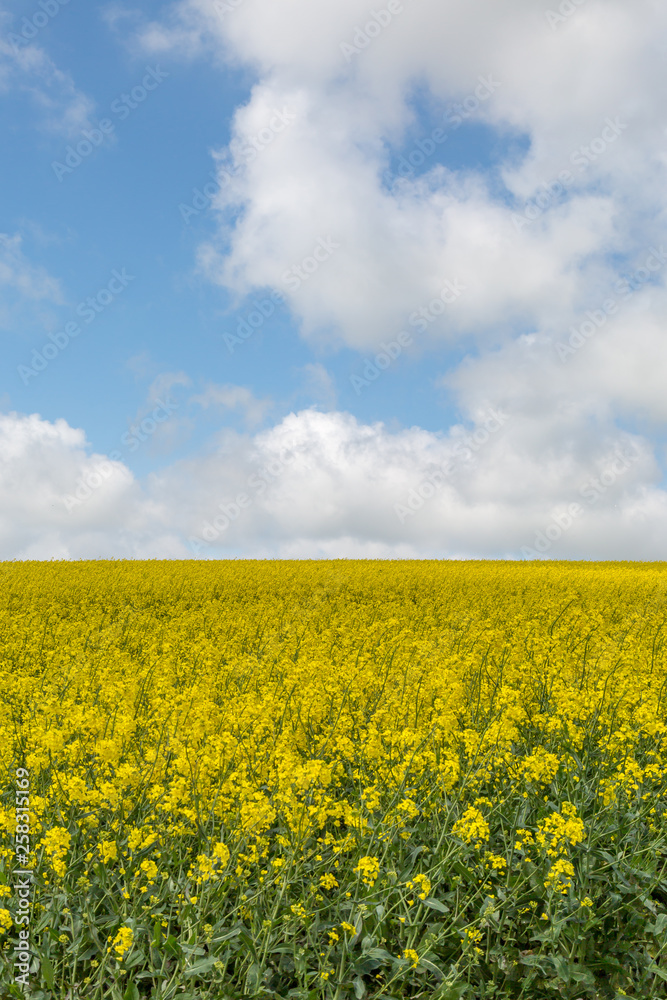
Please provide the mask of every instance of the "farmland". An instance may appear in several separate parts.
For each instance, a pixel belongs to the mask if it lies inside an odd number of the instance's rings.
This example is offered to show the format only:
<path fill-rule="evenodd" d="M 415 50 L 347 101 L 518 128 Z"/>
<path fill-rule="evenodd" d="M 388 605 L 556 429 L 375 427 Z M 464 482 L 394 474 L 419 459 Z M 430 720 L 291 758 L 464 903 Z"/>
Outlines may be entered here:
<path fill-rule="evenodd" d="M 667 659 L 667 566 L 655 563 L 344 561 L 193 561 L 0 563 L 0 804 L 0 979 L 3 997 L 20 996 L 23 982 L 39 1000 L 273 997 L 320 998 L 606 998 L 667 996 Z"/>

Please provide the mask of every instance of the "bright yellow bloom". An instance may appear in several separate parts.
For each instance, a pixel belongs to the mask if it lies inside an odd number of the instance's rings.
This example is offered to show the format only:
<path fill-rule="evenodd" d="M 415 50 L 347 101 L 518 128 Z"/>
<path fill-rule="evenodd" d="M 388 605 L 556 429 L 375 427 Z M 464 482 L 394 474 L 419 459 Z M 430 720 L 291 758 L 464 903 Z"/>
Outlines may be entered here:
<path fill-rule="evenodd" d="M 121 927 L 111 942 L 109 950 L 113 950 L 117 959 L 122 960 L 129 952 L 133 946 L 134 936 L 132 929 L 128 927 Z"/>
<path fill-rule="evenodd" d="M 321 876 L 319 880 L 321 886 L 326 889 L 330 889 L 337 888 L 339 884 L 334 875 L 330 873 L 328 873 Z"/>
<path fill-rule="evenodd" d="M 574 874 L 574 867 L 571 862 L 564 858 L 558 858 L 552 865 L 544 885 L 546 889 L 551 889 L 564 895 L 572 885 L 571 878 Z"/>
<path fill-rule="evenodd" d="M 353 869 L 354 873 L 360 874 L 364 883 L 370 886 L 374 885 L 379 873 L 379 861 L 377 857 L 371 856 L 365 856 L 360 859 L 356 867 Z"/>
<path fill-rule="evenodd" d="M 140 863 L 140 870 L 145 878 L 152 882 L 157 878 L 158 870 L 156 863 L 150 859 L 146 859 Z"/>
<path fill-rule="evenodd" d="M 488 824 L 479 810 L 474 807 L 469 807 L 464 813 L 460 820 L 455 823 L 453 829 L 453 834 L 459 837 L 469 844 L 475 841 L 488 841 L 490 834 L 490 830 Z"/>
<path fill-rule="evenodd" d="M 417 891 L 420 899 L 424 900 L 429 894 L 431 890 L 431 883 L 427 876 L 423 874 L 417 874 L 412 880 L 405 883 L 407 888 Z"/>

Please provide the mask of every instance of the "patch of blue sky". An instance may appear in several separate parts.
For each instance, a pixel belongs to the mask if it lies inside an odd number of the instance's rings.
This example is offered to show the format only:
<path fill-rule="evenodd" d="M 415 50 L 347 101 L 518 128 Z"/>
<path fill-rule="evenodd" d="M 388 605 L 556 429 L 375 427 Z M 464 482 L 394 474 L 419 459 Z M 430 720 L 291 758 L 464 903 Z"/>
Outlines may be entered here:
<path fill-rule="evenodd" d="M 470 346 L 426 350 L 418 341 L 358 393 L 350 381 L 376 354 L 344 348 L 321 352 L 306 344 L 287 308 L 279 305 L 246 342 L 230 351 L 223 335 L 235 332 L 263 291 L 238 302 L 195 271 L 198 245 L 217 234 L 219 219 L 203 192 L 216 170 L 211 152 L 228 144 L 233 111 L 247 100 L 252 81 L 246 73 L 212 63 L 132 56 L 100 20 L 99 7 L 65 8 L 36 38 L 56 64 L 66 67 L 77 89 L 94 102 L 89 125 L 95 131 L 106 118 L 114 127 L 98 145 L 77 132 L 68 136 L 45 127 L 44 111 L 26 94 L 1 103 L 12 152 L 0 164 L 0 185 L 13 196 L 6 202 L 1 230 L 22 235 L 27 258 L 59 281 L 63 302 L 40 301 L 14 315 L 7 330 L 3 388 L 11 408 L 84 428 L 94 451 L 113 453 L 137 418 L 151 411 L 146 397 L 152 381 L 165 372 L 184 373 L 191 383 L 171 386 L 173 433 L 157 433 L 132 452 L 122 446 L 123 458 L 138 476 L 167 460 L 196 451 L 221 426 L 249 432 L 276 421 L 289 412 L 310 406 L 351 411 L 362 422 L 382 421 L 395 428 L 418 426 L 438 433 L 461 419 L 452 400 L 441 390 L 423 391 L 458 362 Z M 414 121 L 400 149 L 392 150 L 389 170 L 399 173 L 401 161 L 443 125 L 448 138 L 414 170 L 417 177 L 439 163 L 451 170 L 484 170 L 493 186 L 500 165 L 526 154 L 527 138 L 499 130 L 479 119 L 463 105 L 436 106 L 427 94 L 414 92 Z M 272 400 L 249 421 L 247 410 L 188 403 L 210 384 L 246 386 L 257 401 Z M 55 340 L 73 322 L 82 330 L 61 349 Z M 114 271 L 133 276 L 107 303 L 109 283 L 119 286 Z M 90 322 L 87 301 L 100 295 L 106 301 Z M 159 15 L 161 4 L 143 4 L 144 15 Z M 35 358 L 47 344 L 49 357 L 43 369 Z M 19 367 L 34 367 L 35 376 L 21 377 Z M 226 213 L 226 223 L 233 226 L 235 210 Z M 183 205 L 196 208 L 184 217 Z"/>
<path fill-rule="evenodd" d="M 412 123 L 403 137 L 400 146 L 388 145 L 388 164 L 382 175 L 384 186 L 390 190 L 395 182 L 403 176 L 413 181 L 440 166 L 452 172 L 476 172 L 485 174 L 489 188 L 494 197 L 509 201 L 509 195 L 500 176 L 500 168 L 518 165 L 530 150 L 530 136 L 508 127 L 500 127 L 484 120 L 484 104 L 493 100 L 493 94 L 499 85 L 493 76 L 481 74 L 471 94 L 460 96 L 458 100 L 444 103 L 437 101 L 424 88 L 416 87 L 411 96 Z"/>

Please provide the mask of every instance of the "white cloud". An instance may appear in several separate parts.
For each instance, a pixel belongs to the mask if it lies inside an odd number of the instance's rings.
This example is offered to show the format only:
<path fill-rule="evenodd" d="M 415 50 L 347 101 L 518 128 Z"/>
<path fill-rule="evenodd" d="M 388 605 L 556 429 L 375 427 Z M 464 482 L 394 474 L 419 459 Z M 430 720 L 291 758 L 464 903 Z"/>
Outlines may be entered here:
<path fill-rule="evenodd" d="M 10 92 L 27 94 L 41 111 L 40 126 L 45 130 L 69 137 L 78 136 L 82 129 L 90 125 L 90 118 L 95 106 L 92 100 L 77 88 L 70 75 L 60 69 L 39 45 L 24 41 L 14 46 L 4 38 L 0 38 L 0 94 Z"/>
<path fill-rule="evenodd" d="M 180 548 L 174 536 L 160 528 L 160 509 L 142 494 L 131 473 L 122 463 L 110 461 L 106 456 L 88 453 L 84 432 L 70 427 L 63 419 L 51 424 L 36 414 L 26 417 L 11 413 L 0 417 L 0 552 L 2 558 L 97 558 L 101 553 L 109 556 L 174 555 Z"/>
<path fill-rule="evenodd" d="M 0 419 L 1 558 L 135 556 L 289 556 L 515 556 L 578 502 L 582 511 L 547 553 L 558 557 L 664 558 L 667 554 L 667 496 L 655 483 L 657 471 L 649 445 L 639 437 L 608 432 L 606 440 L 572 438 L 567 455 L 558 448 L 567 414 L 552 416 L 552 437 L 536 434 L 531 420 L 523 415 L 481 412 L 477 424 L 439 435 L 415 428 L 392 434 L 382 424 L 364 425 L 348 414 L 304 411 L 285 417 L 277 426 L 251 437 L 226 432 L 200 456 L 177 462 L 139 483 L 122 463 L 88 453 L 84 433 L 65 424 L 11 414 Z"/>
<path fill-rule="evenodd" d="M 231 146 L 218 157 L 222 191 L 215 202 L 225 221 L 221 231 L 222 258 L 206 247 L 202 256 L 214 278 L 241 295 L 264 285 L 284 289 L 283 274 L 311 252 L 317 238 L 330 236 L 341 246 L 312 276 L 287 294 L 305 337 L 330 340 L 332 336 L 364 351 L 396 331 L 441 290 L 444 279 L 460 279 L 469 292 L 429 328 L 430 335 L 452 339 L 474 333 L 484 343 L 510 325 L 541 327 L 568 324 L 593 290 L 611 278 L 610 254 L 633 252 L 656 237 L 664 214 L 665 165 L 661 102 L 667 74 L 658 39 L 664 36 L 667 12 L 646 0 L 631 10 L 619 0 L 591 0 L 555 32 L 545 17 L 549 4 L 525 0 L 504 4 L 405 0 L 403 12 L 348 63 L 341 49 L 371 17 L 365 0 L 313 7 L 303 0 L 246 0 L 219 10 L 208 0 L 186 0 L 175 6 L 166 26 L 152 25 L 145 36 L 190 55 L 207 47 L 255 68 L 259 78 L 247 105 L 236 110 Z M 493 193 L 485 176 L 454 174 L 438 167 L 417 180 L 403 180 L 389 192 L 381 183 L 389 145 L 399 143 L 414 117 L 409 100 L 415 82 L 423 83 L 443 109 L 468 95 L 474 105 L 480 77 L 492 81 L 493 94 L 473 113 L 501 131 L 510 127 L 530 138 L 530 151 L 520 166 L 500 163 L 507 188 L 523 202 L 566 168 L 574 174 L 567 201 L 518 234 L 511 221 L 512 207 Z M 242 150 L 268 125 L 276 109 L 288 109 L 296 120 L 248 160 Z M 592 158 L 584 171 L 570 159 L 581 146 L 593 144 Z M 637 213 L 646 215 L 643 237 L 637 231 Z"/>
<path fill-rule="evenodd" d="M 272 407 L 272 402 L 268 399 L 258 400 L 247 387 L 229 384 L 222 385 L 208 384 L 202 393 L 191 397 L 190 402 L 197 404 L 205 409 L 213 407 L 240 412 L 247 426 L 251 429 L 262 423 L 268 410 Z"/>
<path fill-rule="evenodd" d="M 21 234 L 0 233 L 0 328 L 9 329 L 19 325 L 19 318 L 26 314 L 26 310 L 39 313 L 44 305 L 63 305 L 64 297 L 60 282 L 43 267 L 32 263 L 23 250 L 23 240 Z"/>
<path fill-rule="evenodd" d="M 217 151 L 219 236 L 200 249 L 200 267 L 238 298 L 270 286 L 283 292 L 305 338 L 315 345 L 341 343 L 365 353 L 408 328 L 418 352 L 444 341 L 470 352 L 464 362 L 441 378 L 468 423 L 436 435 L 416 428 L 398 433 L 360 423 L 348 414 L 304 410 L 253 436 L 222 432 L 205 453 L 167 467 L 141 484 L 124 485 L 103 521 L 102 492 L 62 526 L 36 510 L 32 541 L 17 535 L 19 554 L 56 544 L 75 554 L 96 540 L 104 551 L 189 553 L 187 539 L 208 532 L 215 544 L 201 554 L 505 556 L 547 540 L 546 553 L 566 557 L 666 558 L 667 500 L 650 438 L 623 429 L 641 420 L 649 428 L 664 420 L 665 267 L 628 298 L 617 287 L 625 272 L 638 272 L 653 245 L 660 248 L 667 208 L 664 103 L 667 69 L 663 56 L 667 9 L 649 0 L 589 0 L 554 30 L 548 25 L 548 1 L 403 0 L 403 12 L 351 57 L 348 48 L 371 18 L 366 0 L 319 4 L 298 0 L 182 0 L 159 22 L 144 24 L 136 36 L 148 51 L 232 60 L 257 74 L 247 104 L 236 109 L 229 147 Z M 422 138 L 412 98 L 420 89 L 453 130 L 455 104 L 502 136 L 524 136 L 528 152 L 483 171 L 447 169 L 424 162 L 422 175 L 383 182 L 391 151 Z M 259 423 L 266 411 L 248 388 L 212 385 L 192 401 L 240 411 Z M 557 349 L 610 300 L 618 307 L 564 360 Z M 78 469 L 87 461 L 83 440 L 71 441 L 62 430 L 38 431 Z M 43 450 L 29 436 L 22 461 L 34 463 Z M 450 470 L 426 500 L 429 478 L 449 464 Z M 567 170 L 561 196 L 543 194 Z M 489 432 L 489 408 L 503 415 L 500 428 Z M 328 391 L 323 373 L 314 365 L 309 375 Z M 21 421 L 8 434 L 26 435 Z"/>
<path fill-rule="evenodd" d="M 31 264 L 22 251 L 22 238 L 20 234 L 9 235 L 0 232 L 0 288 L 11 289 L 24 298 L 32 300 L 46 299 L 62 305 L 63 297 L 59 281 L 51 276 L 44 268 Z"/>

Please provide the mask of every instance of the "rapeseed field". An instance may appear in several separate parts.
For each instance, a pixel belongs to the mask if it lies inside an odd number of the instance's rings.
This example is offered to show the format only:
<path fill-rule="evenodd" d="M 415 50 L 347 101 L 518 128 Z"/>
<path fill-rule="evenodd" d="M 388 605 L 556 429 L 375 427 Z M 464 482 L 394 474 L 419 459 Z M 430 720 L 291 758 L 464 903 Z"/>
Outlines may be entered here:
<path fill-rule="evenodd" d="M 0 894 L 0 979 L 3 997 L 95 1000 L 250 997 L 341 998 L 648 998 L 667 997 L 667 568 L 664 564 L 363 561 L 303 562 L 96 562 L 0 563 L 0 752 L 2 763 Z"/>

